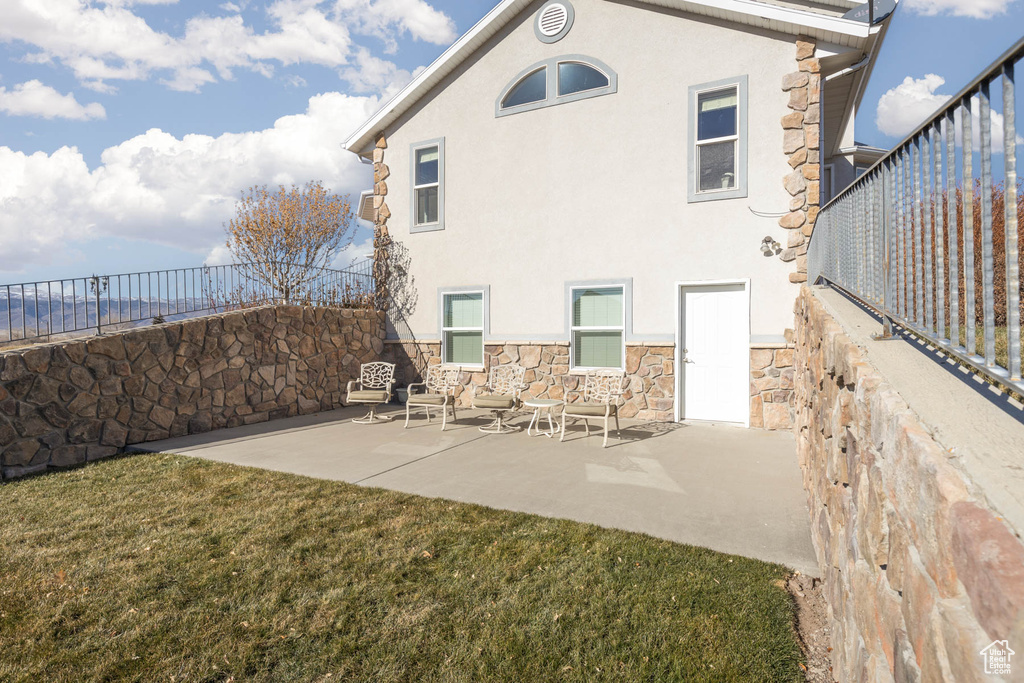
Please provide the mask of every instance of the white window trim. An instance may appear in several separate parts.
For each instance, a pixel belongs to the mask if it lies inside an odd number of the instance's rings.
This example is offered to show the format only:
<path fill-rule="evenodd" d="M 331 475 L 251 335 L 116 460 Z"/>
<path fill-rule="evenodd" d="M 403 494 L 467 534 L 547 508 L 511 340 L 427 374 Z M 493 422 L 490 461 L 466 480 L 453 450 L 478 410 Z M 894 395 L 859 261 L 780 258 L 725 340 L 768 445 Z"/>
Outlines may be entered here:
<path fill-rule="evenodd" d="M 495 117 L 501 117 L 567 103 L 617 93 L 617 73 L 603 62 L 590 56 L 579 54 L 566 54 L 556 57 L 550 58 L 534 64 L 521 72 L 503 88 L 495 103 Z M 608 78 L 608 85 L 562 95 L 558 95 L 558 67 L 559 63 L 572 63 L 584 65 L 596 69 Z M 542 100 L 503 108 L 502 103 L 510 92 L 525 78 L 543 68 L 546 69 L 546 97 Z"/>
<path fill-rule="evenodd" d="M 610 283 L 569 285 L 569 334 L 570 356 L 570 371 L 582 372 L 591 370 L 614 369 L 625 370 L 626 355 L 627 297 L 629 290 L 626 282 L 608 282 Z M 609 289 L 618 287 L 622 292 L 622 313 L 621 326 L 577 326 L 573 324 L 573 316 L 574 294 L 575 290 L 598 289 Z M 616 369 L 605 366 L 592 367 L 588 366 L 577 366 L 576 361 L 576 346 L 573 342 L 576 331 L 593 331 L 597 332 L 606 331 L 617 331 L 621 333 L 621 364 Z"/>
<path fill-rule="evenodd" d="M 481 370 L 486 368 L 486 346 L 489 335 L 489 286 L 469 286 L 465 287 L 442 288 L 438 289 L 438 326 L 441 343 L 441 358 L 443 363 L 448 363 L 446 349 L 445 333 L 451 331 L 481 331 L 481 363 L 477 364 L 458 363 L 462 368 L 470 370 Z M 445 297 L 459 294 L 481 294 L 482 316 L 482 325 L 478 327 L 448 327 L 444 325 Z"/>
<path fill-rule="evenodd" d="M 747 157 L 748 77 L 744 75 L 737 77 L 689 87 L 688 100 L 689 138 L 687 171 L 688 203 L 747 197 Z M 737 95 L 737 126 L 735 135 L 705 140 L 698 140 L 698 108 L 699 96 L 704 94 L 724 91 L 734 89 Z M 729 141 L 735 141 L 735 176 L 733 188 L 699 191 L 699 147 Z"/>
<path fill-rule="evenodd" d="M 410 150 L 410 185 L 412 189 L 410 224 L 410 233 L 444 230 L 444 208 L 445 163 L 444 137 L 412 144 Z M 436 183 L 416 184 L 416 152 L 428 148 L 436 147 L 438 151 L 438 179 Z M 438 220 L 430 223 L 417 223 L 418 208 L 417 203 L 417 192 L 421 189 L 429 188 L 434 186 L 438 187 Z"/>

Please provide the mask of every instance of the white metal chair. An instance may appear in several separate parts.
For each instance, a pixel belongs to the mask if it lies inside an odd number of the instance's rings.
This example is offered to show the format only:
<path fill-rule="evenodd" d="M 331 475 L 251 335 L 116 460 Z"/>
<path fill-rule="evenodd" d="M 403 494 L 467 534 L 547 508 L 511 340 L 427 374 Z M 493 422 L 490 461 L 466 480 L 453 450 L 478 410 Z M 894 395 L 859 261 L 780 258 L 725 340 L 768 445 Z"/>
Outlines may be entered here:
<path fill-rule="evenodd" d="M 583 420 L 587 436 L 589 436 L 589 419 L 604 420 L 604 439 L 602 447 L 607 447 L 609 422 L 614 417 L 617 435 L 620 430 L 617 410 L 619 401 L 623 393 L 625 381 L 625 372 L 617 370 L 591 370 L 586 373 L 583 389 L 566 391 L 566 403 L 563 409 L 560 441 L 564 441 L 566 418 Z M 570 394 L 581 395 L 582 400 L 572 403 L 568 403 Z"/>
<path fill-rule="evenodd" d="M 518 409 L 520 405 L 520 394 L 526 387 L 524 383 L 525 368 L 516 364 L 494 366 L 490 370 L 488 381 L 485 386 L 475 390 L 472 402 L 473 408 L 487 410 L 494 414 L 494 421 L 478 429 L 485 433 L 511 433 L 521 428 L 506 425 L 503 421 L 506 413 Z"/>
<path fill-rule="evenodd" d="M 440 408 L 442 412 L 442 431 L 446 429 L 447 415 L 450 407 L 453 423 L 456 419 L 455 406 L 455 390 L 460 384 L 461 367 L 450 365 L 432 365 L 427 368 L 426 378 L 424 382 L 409 384 L 408 389 L 408 396 L 406 402 L 406 416 L 404 429 L 409 427 L 410 412 L 411 408 L 423 408 L 426 414 L 427 422 L 431 421 L 431 408 Z M 417 393 L 421 388 L 424 393 Z"/>
<path fill-rule="evenodd" d="M 361 365 L 359 380 L 349 381 L 347 385 L 346 405 L 353 404 L 365 404 L 370 406 L 370 412 L 361 418 L 352 419 L 354 423 L 369 424 L 393 420 L 393 416 L 382 416 L 376 414 L 377 407 L 390 401 L 392 388 L 394 381 L 395 364 L 383 362 L 372 362 Z"/>

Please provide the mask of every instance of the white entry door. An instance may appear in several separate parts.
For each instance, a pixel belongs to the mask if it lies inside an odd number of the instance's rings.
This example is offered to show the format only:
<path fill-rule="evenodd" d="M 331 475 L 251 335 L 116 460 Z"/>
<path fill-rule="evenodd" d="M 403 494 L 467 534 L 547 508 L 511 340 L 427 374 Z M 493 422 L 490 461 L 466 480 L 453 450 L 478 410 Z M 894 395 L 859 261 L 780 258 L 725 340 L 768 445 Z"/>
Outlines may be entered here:
<path fill-rule="evenodd" d="M 731 284 L 682 285 L 680 300 L 680 336 L 679 363 L 683 402 L 680 416 L 684 419 L 730 422 L 747 424 L 749 417 L 749 300 L 745 283 Z"/>

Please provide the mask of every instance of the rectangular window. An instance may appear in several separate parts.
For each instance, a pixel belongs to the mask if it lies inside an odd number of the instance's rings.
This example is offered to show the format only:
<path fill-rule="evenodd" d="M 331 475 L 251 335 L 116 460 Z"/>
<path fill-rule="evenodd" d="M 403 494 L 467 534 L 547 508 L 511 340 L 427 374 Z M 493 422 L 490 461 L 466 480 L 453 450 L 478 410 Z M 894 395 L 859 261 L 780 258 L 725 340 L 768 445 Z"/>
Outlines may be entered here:
<path fill-rule="evenodd" d="M 698 98 L 697 113 L 698 121 L 697 146 L 698 192 L 710 192 L 733 189 L 736 184 L 736 158 L 738 142 L 737 128 L 738 102 L 736 87 L 721 91 L 700 94 Z"/>
<path fill-rule="evenodd" d="M 412 232 L 444 229 L 444 140 L 440 139 L 413 145 L 411 162 L 412 170 Z"/>
<path fill-rule="evenodd" d="M 571 334 L 572 368 L 623 368 L 625 316 L 623 285 L 602 287 L 586 287 L 572 288 Z"/>
<path fill-rule="evenodd" d="M 688 196 L 690 201 L 746 197 L 746 76 L 738 79 L 691 87 L 689 100 L 691 109 L 690 122 L 691 157 L 688 167 L 690 172 Z"/>
<path fill-rule="evenodd" d="M 483 365 L 484 296 L 484 292 L 460 292 L 443 294 L 442 333 L 442 355 L 444 362 L 463 365 Z"/>

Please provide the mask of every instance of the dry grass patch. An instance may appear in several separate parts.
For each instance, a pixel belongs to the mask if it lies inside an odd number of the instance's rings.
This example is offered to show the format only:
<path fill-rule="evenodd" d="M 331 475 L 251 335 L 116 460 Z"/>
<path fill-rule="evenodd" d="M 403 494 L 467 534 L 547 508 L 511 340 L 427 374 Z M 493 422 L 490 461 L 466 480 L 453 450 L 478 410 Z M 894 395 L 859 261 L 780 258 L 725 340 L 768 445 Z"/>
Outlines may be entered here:
<path fill-rule="evenodd" d="M 168 455 L 120 458 L 71 471 L 3 484 L 0 567 L 0 680 L 357 681 L 593 681 L 799 681 L 801 674 L 791 601 L 782 583 L 788 572 L 780 566 L 593 526 Z"/>

